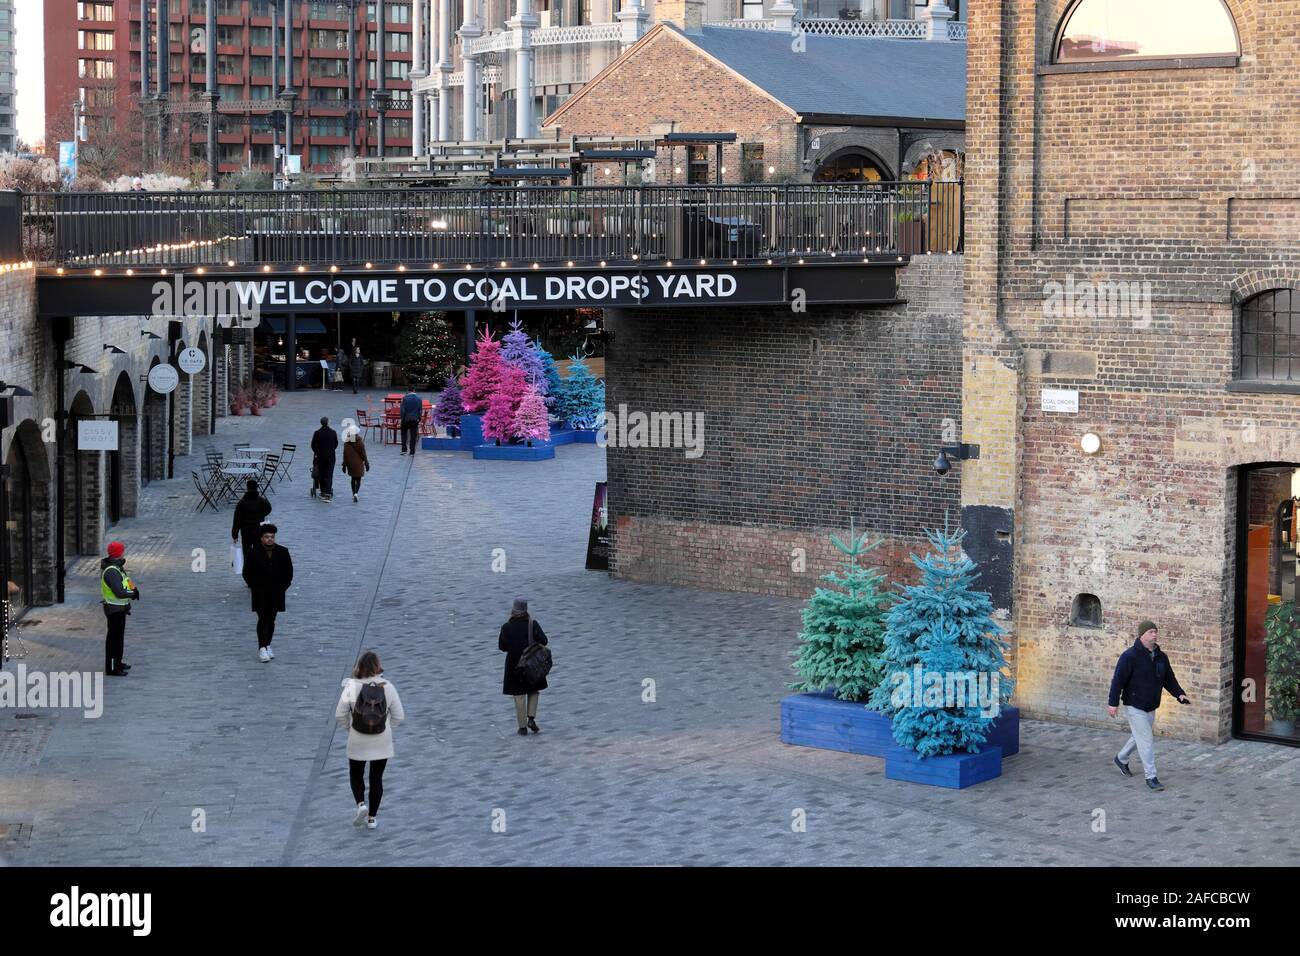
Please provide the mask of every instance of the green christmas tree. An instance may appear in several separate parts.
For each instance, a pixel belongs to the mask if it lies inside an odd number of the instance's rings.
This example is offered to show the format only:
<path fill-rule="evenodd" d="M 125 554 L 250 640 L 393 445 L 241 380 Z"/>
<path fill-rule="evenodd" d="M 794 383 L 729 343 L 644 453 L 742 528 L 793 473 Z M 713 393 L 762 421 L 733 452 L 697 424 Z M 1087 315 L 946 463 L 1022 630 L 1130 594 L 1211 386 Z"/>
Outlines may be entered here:
<path fill-rule="evenodd" d="M 1002 673 L 1007 667 L 1002 627 L 993 619 L 991 595 L 972 588 L 979 572 L 960 547 L 965 532 L 926 532 L 934 552 L 922 558 L 911 557 L 923 576 L 920 584 L 905 587 L 903 596 L 886 615 L 884 678 L 871 695 L 870 707 L 891 715 L 893 736 L 900 745 L 923 756 L 978 750 L 986 741 L 989 726 L 1011 696 L 1014 681 Z"/>
<path fill-rule="evenodd" d="M 403 321 L 398 344 L 399 361 L 405 369 L 410 382 L 424 385 L 433 389 L 440 389 L 452 376 L 458 356 L 458 350 L 448 324 L 440 313 L 425 313 Z"/>
<path fill-rule="evenodd" d="M 829 572 L 822 579 L 826 585 L 818 587 L 802 611 L 801 645 L 795 653 L 794 668 L 802 680 L 791 687 L 802 692 L 819 692 L 833 686 L 837 699 L 857 701 L 865 700 L 883 678 L 883 667 L 880 659 L 884 641 L 884 618 L 892 597 L 884 588 L 885 576 L 878 569 L 860 564 L 862 557 L 879 545 L 880 541 L 867 545 L 867 534 L 858 536 L 851 521 L 848 544 L 832 534 L 830 541 L 845 557 L 842 570 Z"/>

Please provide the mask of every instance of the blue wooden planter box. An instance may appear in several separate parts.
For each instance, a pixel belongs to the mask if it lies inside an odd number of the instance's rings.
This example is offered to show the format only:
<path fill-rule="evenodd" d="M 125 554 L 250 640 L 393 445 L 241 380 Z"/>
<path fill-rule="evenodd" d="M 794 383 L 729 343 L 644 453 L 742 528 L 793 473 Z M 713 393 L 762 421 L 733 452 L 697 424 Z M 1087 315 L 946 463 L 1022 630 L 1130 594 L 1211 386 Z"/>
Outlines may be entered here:
<path fill-rule="evenodd" d="M 955 789 L 961 789 L 1001 776 L 1002 748 L 986 746 L 980 753 L 960 753 L 922 758 L 914 752 L 898 747 L 885 757 L 885 775 L 887 779 L 901 780 Z"/>
<path fill-rule="evenodd" d="M 531 447 L 525 444 L 509 445 L 481 444 L 473 449 L 473 458 L 479 460 L 536 461 L 555 458 L 555 450 L 552 444 L 535 441 Z"/>
<path fill-rule="evenodd" d="M 885 758 L 886 777 L 953 788 L 964 788 L 1000 775 L 1002 757 L 1014 755 L 1019 749 L 1019 714 L 1017 708 L 1005 706 L 990 728 L 987 743 L 979 753 L 923 758 L 899 746 L 893 737 L 891 720 L 887 715 L 868 709 L 860 702 L 835 700 L 832 692 L 789 695 L 781 700 L 781 739 L 786 744 Z"/>
<path fill-rule="evenodd" d="M 836 700 L 829 692 L 790 695 L 781 700 L 781 738 L 784 743 L 883 758 L 889 749 L 898 746 L 893 739 L 890 718 L 869 709 L 861 702 Z"/>

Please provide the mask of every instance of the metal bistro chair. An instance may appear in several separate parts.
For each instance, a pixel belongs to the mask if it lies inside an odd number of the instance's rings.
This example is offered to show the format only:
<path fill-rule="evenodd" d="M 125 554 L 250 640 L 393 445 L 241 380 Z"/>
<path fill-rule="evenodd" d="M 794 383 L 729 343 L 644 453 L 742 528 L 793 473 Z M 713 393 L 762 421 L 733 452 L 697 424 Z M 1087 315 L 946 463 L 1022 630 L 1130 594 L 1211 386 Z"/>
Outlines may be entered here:
<path fill-rule="evenodd" d="M 280 463 L 280 456 L 275 454 L 268 454 L 264 460 L 263 467 L 263 471 L 260 482 L 259 491 L 263 496 L 274 491 L 273 485 L 274 479 Z"/>
<path fill-rule="evenodd" d="M 371 432 L 375 429 L 381 427 L 381 422 L 373 418 L 368 410 L 358 409 L 356 412 L 356 423 L 364 438 L 368 440 L 372 437 Z"/>
<path fill-rule="evenodd" d="M 218 505 L 213 501 L 210 489 L 203 481 L 197 472 L 191 471 L 196 490 L 200 496 L 200 500 L 196 510 L 200 514 L 205 507 L 211 507 L 214 512 L 219 511 Z"/>
<path fill-rule="evenodd" d="M 382 444 L 397 444 L 400 440 L 401 417 L 400 408 L 386 408 L 381 426 Z"/>
<path fill-rule="evenodd" d="M 282 451 L 277 466 L 278 476 L 280 480 L 287 478 L 291 481 L 290 466 L 293 462 L 297 447 L 296 444 L 282 443 Z"/>
<path fill-rule="evenodd" d="M 221 466 L 209 462 L 200 466 L 206 490 L 213 502 L 224 502 L 228 497 L 227 477 L 222 473 Z"/>
<path fill-rule="evenodd" d="M 432 437 L 436 435 L 436 428 L 433 421 L 433 409 L 431 407 L 422 409 L 422 415 L 418 434 L 422 437 Z"/>

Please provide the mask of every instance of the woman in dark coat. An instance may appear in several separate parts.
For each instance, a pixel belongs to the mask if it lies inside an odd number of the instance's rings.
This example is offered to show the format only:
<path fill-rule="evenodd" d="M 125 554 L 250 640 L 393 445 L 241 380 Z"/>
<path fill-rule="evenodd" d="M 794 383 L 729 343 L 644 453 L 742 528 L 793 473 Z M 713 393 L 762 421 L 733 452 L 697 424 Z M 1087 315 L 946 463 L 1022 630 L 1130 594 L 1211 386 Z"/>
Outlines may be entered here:
<path fill-rule="evenodd" d="M 276 542 L 277 527 L 271 524 L 261 526 L 260 543 L 249 551 L 246 557 L 243 576 L 250 588 L 252 609 L 257 615 L 258 661 L 267 662 L 274 658 L 271 646 L 277 613 L 285 610 L 285 595 L 293 580 L 293 567 L 289 550 Z"/>
<path fill-rule="evenodd" d="M 513 697 L 514 701 L 519 735 L 526 736 L 531 728 L 533 733 L 540 733 L 536 718 L 540 691 L 547 688 L 545 677 L 536 685 L 528 685 L 515 673 L 515 668 L 529 642 L 529 622 L 531 622 L 533 642 L 544 645 L 548 644 L 548 639 L 537 622 L 530 617 L 526 600 L 515 598 L 509 620 L 501 627 L 499 638 L 499 650 L 506 653 L 503 693 Z"/>
<path fill-rule="evenodd" d="M 272 504 L 259 493 L 259 486 L 256 479 L 248 479 L 245 495 L 240 499 L 235 508 L 232 525 L 232 539 L 240 539 L 246 557 L 249 550 L 257 544 L 260 537 L 260 528 L 272 510 Z"/>

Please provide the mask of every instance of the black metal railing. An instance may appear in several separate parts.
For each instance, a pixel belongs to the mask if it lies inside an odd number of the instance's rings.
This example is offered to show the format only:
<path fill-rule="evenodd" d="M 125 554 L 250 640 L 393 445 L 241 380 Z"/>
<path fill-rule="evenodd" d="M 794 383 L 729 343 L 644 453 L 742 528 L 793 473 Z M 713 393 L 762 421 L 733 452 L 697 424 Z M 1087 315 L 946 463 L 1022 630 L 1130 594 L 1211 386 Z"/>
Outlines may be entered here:
<path fill-rule="evenodd" d="M 794 258 L 871 257 L 962 251 L 962 183 L 912 181 L 871 183 L 605 186 L 575 187 L 552 186 L 232 192 L 26 194 L 21 198 L 25 259 L 64 266 L 331 265 L 348 266 L 434 263 L 508 265 L 689 260 L 757 261 Z"/>

